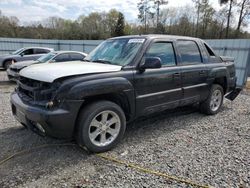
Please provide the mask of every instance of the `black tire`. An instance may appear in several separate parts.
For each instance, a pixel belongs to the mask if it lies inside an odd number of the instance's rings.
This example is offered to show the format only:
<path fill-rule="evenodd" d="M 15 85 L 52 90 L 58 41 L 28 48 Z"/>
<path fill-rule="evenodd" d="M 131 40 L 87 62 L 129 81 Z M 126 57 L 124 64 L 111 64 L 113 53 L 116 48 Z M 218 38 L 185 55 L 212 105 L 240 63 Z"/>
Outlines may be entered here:
<path fill-rule="evenodd" d="M 76 135 L 76 139 L 78 144 L 83 147 L 85 146 L 90 152 L 98 153 L 100 152 L 104 152 L 109 150 L 116 146 L 123 136 L 126 128 L 126 118 L 124 113 L 120 106 L 112 102 L 108 101 L 97 101 L 99 102 L 92 103 L 90 104 L 80 111 L 77 124 Z M 93 131 L 93 132 L 98 131 L 99 134 L 98 135 L 95 139 L 90 140 L 91 129 L 96 126 L 91 126 L 91 123 L 93 119 L 97 120 L 101 115 L 101 120 L 97 122 L 102 122 L 103 114 L 103 113 L 107 113 L 109 112 L 115 114 L 115 118 L 119 119 L 119 122 L 112 124 L 112 125 L 108 126 L 106 122 L 105 126 L 107 129 L 103 130 L 103 125 L 102 123 L 97 126 L 100 126 Z M 106 140 L 110 139 L 110 140 L 114 139 L 114 140 L 106 145 L 101 146 L 93 143 L 94 142 L 98 143 L 98 137 L 100 140 L 100 144 L 101 142 L 101 138 L 104 133 Z M 112 135 L 110 134 L 111 137 L 107 138 L 109 135 L 108 129 L 112 126 L 117 127 L 116 128 L 112 130 L 119 129 L 116 133 L 116 136 L 112 137 Z M 111 117 L 112 114 L 107 115 Z M 103 131 L 101 134 L 99 131 Z M 105 121 L 108 122 L 108 118 L 107 116 L 107 121 Z"/>
<path fill-rule="evenodd" d="M 10 66 L 12 63 L 12 61 L 10 60 L 8 60 L 4 62 L 4 69 L 7 70 Z"/>
<path fill-rule="evenodd" d="M 200 108 L 201 112 L 206 114 L 208 115 L 212 115 L 217 114 L 220 109 L 222 104 L 223 104 L 224 92 L 222 86 L 221 86 L 217 84 L 213 84 L 211 87 L 210 92 L 208 97 L 205 101 L 200 104 Z M 213 99 L 213 93 L 214 95 L 216 91 L 217 92 L 221 94 L 221 99 L 218 99 L 218 103 L 219 103 L 216 107 L 215 109 L 215 105 L 213 109 L 213 104 L 211 107 L 211 103 Z"/>

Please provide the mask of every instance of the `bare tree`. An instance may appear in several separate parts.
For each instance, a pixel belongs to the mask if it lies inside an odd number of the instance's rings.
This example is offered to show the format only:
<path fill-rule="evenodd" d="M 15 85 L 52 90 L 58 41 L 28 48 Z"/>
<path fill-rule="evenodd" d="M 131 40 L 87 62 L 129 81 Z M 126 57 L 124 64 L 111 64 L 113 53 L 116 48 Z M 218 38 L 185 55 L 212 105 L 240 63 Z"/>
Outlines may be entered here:
<path fill-rule="evenodd" d="M 220 4 L 227 4 L 229 1 L 229 6 L 227 19 L 226 34 L 226 38 L 228 38 L 230 24 L 230 20 L 232 15 L 232 9 L 234 1 L 235 0 L 220 0 L 220 2 L 219 0 Z"/>
<path fill-rule="evenodd" d="M 238 34 L 242 25 L 242 24 L 246 18 L 250 16 L 250 0 L 242 0 L 238 3 L 237 4 L 238 8 L 239 6 L 238 12 L 239 10 L 239 15 L 237 27 L 237 34 Z"/>

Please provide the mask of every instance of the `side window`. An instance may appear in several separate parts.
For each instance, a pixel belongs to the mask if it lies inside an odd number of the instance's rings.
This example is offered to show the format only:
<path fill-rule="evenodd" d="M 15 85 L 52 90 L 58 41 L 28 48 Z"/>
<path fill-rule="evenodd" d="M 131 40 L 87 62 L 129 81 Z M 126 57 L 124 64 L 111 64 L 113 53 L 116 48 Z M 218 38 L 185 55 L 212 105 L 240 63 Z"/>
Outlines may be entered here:
<path fill-rule="evenodd" d="M 156 42 L 152 44 L 151 45 L 144 56 L 145 57 L 159 57 L 161 59 L 162 65 L 163 66 L 171 66 L 176 65 L 175 56 L 175 55 L 172 43 L 168 42 Z"/>
<path fill-rule="evenodd" d="M 69 54 L 61 54 L 59 55 L 54 58 L 55 62 L 60 62 L 69 61 L 70 59 Z"/>
<path fill-rule="evenodd" d="M 215 55 L 211 48 L 205 43 L 204 44 L 204 45 L 208 53 L 208 55 L 214 57 Z"/>
<path fill-rule="evenodd" d="M 71 53 L 70 56 L 71 56 L 71 60 L 74 61 L 79 60 L 83 60 L 84 58 L 84 56 L 80 54 L 76 53 Z"/>
<path fill-rule="evenodd" d="M 178 50 L 180 54 L 182 62 L 180 63 L 185 64 L 197 64 L 202 63 L 201 56 L 198 46 L 195 41 L 182 40 L 178 40 L 177 43 Z"/>
<path fill-rule="evenodd" d="M 33 49 L 28 49 L 24 50 L 21 54 L 24 55 L 33 55 L 34 53 Z"/>
<path fill-rule="evenodd" d="M 37 49 L 34 49 L 35 54 L 45 54 L 49 52 L 49 50 L 36 48 Z"/>

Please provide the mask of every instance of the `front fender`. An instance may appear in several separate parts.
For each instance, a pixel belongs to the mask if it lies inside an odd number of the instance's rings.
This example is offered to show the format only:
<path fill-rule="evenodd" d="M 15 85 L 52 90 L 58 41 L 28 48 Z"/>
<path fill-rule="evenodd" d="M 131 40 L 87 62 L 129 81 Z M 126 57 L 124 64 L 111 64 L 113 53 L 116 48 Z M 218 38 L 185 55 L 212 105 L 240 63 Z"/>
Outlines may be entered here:
<path fill-rule="evenodd" d="M 134 90 L 132 85 L 126 78 L 120 77 L 117 77 L 113 78 L 108 78 L 93 80 L 88 81 L 76 84 L 76 85 L 71 88 L 67 95 L 67 98 L 76 100 L 85 98 L 86 97 L 99 95 L 112 93 L 116 93 L 130 91 Z"/>

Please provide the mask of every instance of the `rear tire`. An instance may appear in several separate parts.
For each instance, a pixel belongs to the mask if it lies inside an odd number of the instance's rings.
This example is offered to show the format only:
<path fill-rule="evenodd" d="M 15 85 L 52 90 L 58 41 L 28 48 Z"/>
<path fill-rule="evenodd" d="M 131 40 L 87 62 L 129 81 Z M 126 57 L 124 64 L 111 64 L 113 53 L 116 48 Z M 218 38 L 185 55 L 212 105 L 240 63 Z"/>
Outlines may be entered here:
<path fill-rule="evenodd" d="M 81 146 L 85 146 L 89 151 L 97 153 L 107 151 L 115 147 L 122 138 L 124 134 L 126 127 L 126 120 L 125 115 L 121 107 L 114 103 L 109 101 L 100 101 L 87 105 L 79 114 L 78 123 L 76 133 L 76 137 L 77 143 Z"/>
<path fill-rule="evenodd" d="M 209 96 L 208 97 L 205 101 L 200 104 L 200 108 L 201 112 L 206 114 L 211 115 L 217 114 L 220 109 L 222 104 L 223 104 L 224 92 L 222 86 L 221 86 L 217 84 L 213 84 L 210 90 Z"/>

